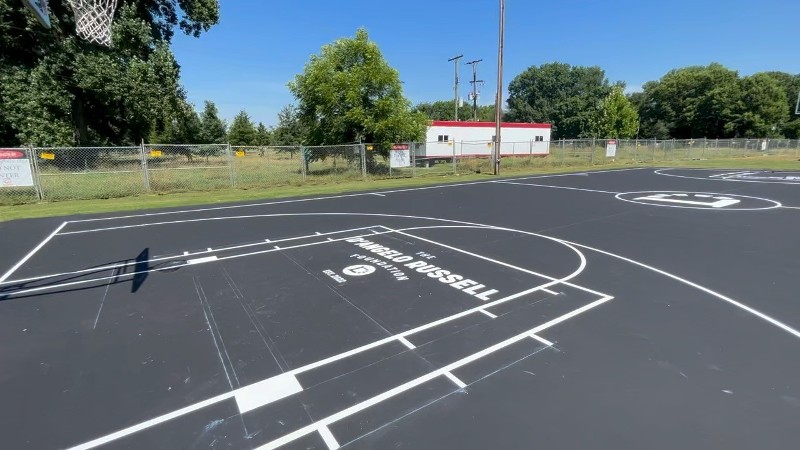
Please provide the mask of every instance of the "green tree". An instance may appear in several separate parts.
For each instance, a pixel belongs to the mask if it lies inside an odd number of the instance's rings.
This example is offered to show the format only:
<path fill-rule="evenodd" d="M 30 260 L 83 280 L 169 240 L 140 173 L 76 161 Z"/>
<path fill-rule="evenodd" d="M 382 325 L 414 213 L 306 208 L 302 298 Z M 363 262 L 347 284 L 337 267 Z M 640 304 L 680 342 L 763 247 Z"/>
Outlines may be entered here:
<path fill-rule="evenodd" d="M 193 106 L 187 102 L 181 102 L 178 108 L 165 114 L 163 120 L 158 121 L 152 128 L 149 143 L 182 144 L 189 144 L 198 143 L 200 139 L 201 129 L 201 124 L 200 119 Z"/>
<path fill-rule="evenodd" d="M 424 136 L 428 120 L 423 113 L 412 112 L 410 102 L 404 97 L 398 72 L 387 63 L 376 44 L 370 40 L 366 30 L 359 29 L 354 38 L 343 38 L 323 47 L 320 54 L 313 55 L 302 72 L 288 86 L 298 101 L 298 117 L 307 131 L 305 139 L 308 145 L 360 142 L 387 143 L 417 140 Z"/>
<path fill-rule="evenodd" d="M 740 82 L 741 86 L 742 99 L 739 106 L 740 110 L 737 118 L 726 126 L 734 131 L 737 136 L 752 137 L 780 137 L 785 122 L 787 118 L 786 97 L 786 91 L 776 79 L 763 73 L 743 78 Z"/>
<path fill-rule="evenodd" d="M 621 87 L 615 86 L 605 99 L 602 102 L 593 121 L 594 136 L 602 138 L 630 138 L 635 137 L 639 126 L 639 120 L 637 111 L 625 95 Z"/>
<path fill-rule="evenodd" d="M 201 115 L 201 123 L 199 143 L 211 144 L 215 143 L 218 144 L 225 143 L 227 139 L 225 122 L 220 117 L 216 105 L 210 101 L 206 101 L 204 107 L 203 113 Z"/>
<path fill-rule="evenodd" d="M 611 91 L 612 87 L 601 68 L 573 66 L 561 63 L 550 63 L 538 67 L 532 66 L 514 78 L 509 86 L 508 113 L 504 116 L 506 120 L 518 122 L 544 122 L 553 124 L 553 138 L 561 138 L 570 137 L 575 138 L 591 136 L 592 130 L 592 120 L 596 116 L 598 107 Z"/>
<path fill-rule="evenodd" d="M 779 83 L 786 96 L 787 104 L 786 115 L 780 126 L 781 134 L 786 137 L 793 139 L 800 139 L 800 115 L 795 115 L 798 99 L 798 94 L 800 94 L 800 74 L 794 75 L 783 72 L 766 72 L 763 74 L 772 78 Z"/>
<path fill-rule="evenodd" d="M 120 2 L 112 30 L 114 45 L 109 49 L 84 42 L 75 35 L 74 15 L 66 2 L 50 2 L 50 15 L 54 31 L 44 33 L 32 15 L 15 0 L 0 0 L 0 111 L 0 131 L 8 144 L 33 143 L 44 145 L 131 144 L 149 136 L 157 124 L 169 120 L 166 115 L 181 108 L 186 96 L 179 84 L 179 67 L 169 47 L 175 28 L 179 27 L 186 34 L 198 36 L 219 21 L 218 0 L 152 0 Z"/>
<path fill-rule="evenodd" d="M 741 113 L 742 92 L 737 72 L 730 70 L 719 64 L 714 63 L 708 66 L 695 66 L 670 71 L 659 81 L 645 84 L 644 93 L 649 103 L 648 109 L 640 109 L 644 128 L 649 128 L 659 121 L 663 122 L 669 131 L 671 137 L 684 139 L 696 137 L 719 138 L 733 137 L 737 134 L 735 128 L 730 125 Z"/>
<path fill-rule="evenodd" d="M 414 111 L 421 112 L 431 121 L 446 121 L 453 120 L 454 110 L 454 104 L 453 100 L 442 100 L 440 101 L 420 103 L 414 107 Z M 494 105 L 478 105 L 478 121 L 494 121 L 495 109 Z M 465 104 L 459 108 L 459 121 L 472 121 L 474 118 L 472 105 Z"/>
<path fill-rule="evenodd" d="M 283 146 L 299 145 L 303 144 L 306 133 L 300 121 L 299 112 L 298 108 L 294 105 L 287 105 L 282 108 L 278 115 L 278 123 L 273 132 L 273 141 L 274 145 Z"/>
<path fill-rule="evenodd" d="M 272 141 L 272 134 L 271 130 L 266 127 L 261 121 L 256 128 L 256 136 L 255 145 L 262 146 L 266 146 L 271 145 Z"/>
<path fill-rule="evenodd" d="M 257 139 L 257 131 L 246 111 L 242 110 L 235 117 L 228 131 L 228 139 L 230 144 L 241 146 L 251 146 L 256 145 Z"/>
<path fill-rule="evenodd" d="M 662 117 L 653 112 L 657 105 L 650 94 L 652 84 L 658 82 L 648 82 L 643 87 L 644 91 L 640 92 L 635 92 L 628 95 L 628 99 L 637 112 L 639 119 L 639 127 L 637 137 L 642 137 L 648 139 L 670 139 L 670 133 L 669 127 Z"/>

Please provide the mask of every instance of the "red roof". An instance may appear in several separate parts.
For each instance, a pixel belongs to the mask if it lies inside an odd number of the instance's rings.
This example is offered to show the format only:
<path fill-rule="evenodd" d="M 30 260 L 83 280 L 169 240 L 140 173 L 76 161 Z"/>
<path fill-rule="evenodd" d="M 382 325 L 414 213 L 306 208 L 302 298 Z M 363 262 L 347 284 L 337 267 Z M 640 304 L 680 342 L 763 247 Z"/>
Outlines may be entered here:
<path fill-rule="evenodd" d="M 432 126 L 451 127 L 489 128 L 493 128 L 496 126 L 495 122 L 484 122 L 462 121 L 432 121 Z M 522 123 L 502 122 L 502 128 L 522 128 L 545 129 L 550 129 L 552 124 L 532 123 Z"/>

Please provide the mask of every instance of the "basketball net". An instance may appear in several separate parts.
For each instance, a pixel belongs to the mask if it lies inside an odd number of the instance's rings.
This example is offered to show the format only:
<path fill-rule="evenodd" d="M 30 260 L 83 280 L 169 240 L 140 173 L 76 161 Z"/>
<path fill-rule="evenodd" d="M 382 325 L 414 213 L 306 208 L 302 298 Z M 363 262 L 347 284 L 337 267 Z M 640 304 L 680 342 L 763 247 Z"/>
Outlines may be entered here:
<path fill-rule="evenodd" d="M 111 46 L 111 26 L 115 9 L 116 9 L 117 0 L 68 0 L 70 5 L 74 11 L 76 23 L 76 31 L 79 36 L 91 42 L 105 46 Z"/>

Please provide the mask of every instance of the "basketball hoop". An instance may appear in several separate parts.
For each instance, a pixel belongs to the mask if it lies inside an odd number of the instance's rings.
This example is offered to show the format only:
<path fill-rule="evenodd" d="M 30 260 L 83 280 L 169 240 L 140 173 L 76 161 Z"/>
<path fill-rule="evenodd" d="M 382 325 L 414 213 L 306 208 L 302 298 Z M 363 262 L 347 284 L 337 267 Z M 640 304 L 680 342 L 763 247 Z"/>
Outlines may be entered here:
<path fill-rule="evenodd" d="M 117 0 L 68 0 L 69 3 L 73 10 L 75 15 L 77 34 L 81 37 L 91 42 L 105 46 L 111 46 L 111 27 L 113 18 L 117 3 Z"/>

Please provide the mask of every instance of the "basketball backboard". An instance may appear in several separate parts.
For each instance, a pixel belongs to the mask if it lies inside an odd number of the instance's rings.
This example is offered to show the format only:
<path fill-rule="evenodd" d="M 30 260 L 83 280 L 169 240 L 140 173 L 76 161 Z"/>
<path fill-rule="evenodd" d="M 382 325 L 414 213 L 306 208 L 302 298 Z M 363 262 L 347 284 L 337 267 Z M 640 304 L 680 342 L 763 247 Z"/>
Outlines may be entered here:
<path fill-rule="evenodd" d="M 47 3 L 47 0 L 22 0 L 25 5 L 35 14 L 37 19 L 44 27 L 49 29 L 51 25 L 49 17 L 49 11 Z"/>
<path fill-rule="evenodd" d="M 798 93 L 798 98 L 796 106 L 795 113 L 796 115 L 800 115 L 800 93 Z"/>

